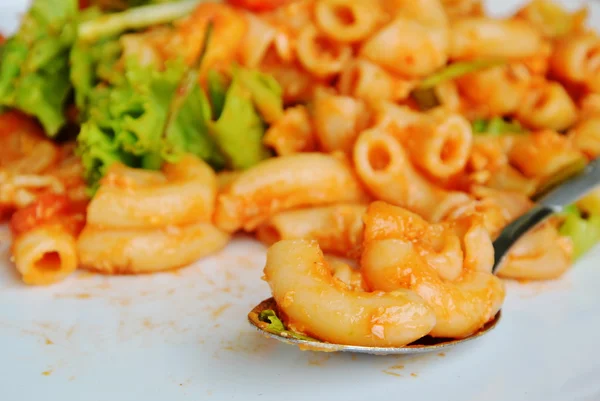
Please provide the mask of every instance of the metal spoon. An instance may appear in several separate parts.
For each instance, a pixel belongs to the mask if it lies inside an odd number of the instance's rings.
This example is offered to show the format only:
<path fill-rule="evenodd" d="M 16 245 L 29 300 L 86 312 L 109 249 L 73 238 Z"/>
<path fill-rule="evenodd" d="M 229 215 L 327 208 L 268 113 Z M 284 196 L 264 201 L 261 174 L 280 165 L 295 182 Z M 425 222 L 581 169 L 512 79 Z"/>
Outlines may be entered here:
<path fill-rule="evenodd" d="M 543 196 L 532 209 L 506 226 L 494 242 L 495 260 L 492 272 L 496 272 L 502 263 L 512 245 L 526 233 L 553 214 L 561 212 L 563 208 L 575 202 L 600 184 L 600 157 Z M 302 340 L 271 333 L 265 330 L 266 324 L 259 319 L 260 312 L 267 310 L 277 310 L 277 305 L 272 297 L 258 304 L 248 315 L 248 320 L 258 331 L 267 336 L 289 344 L 299 346 L 301 349 L 326 352 L 348 352 L 378 355 L 397 354 L 414 354 L 440 351 L 480 337 L 486 334 L 496 327 L 501 317 L 501 311 L 477 332 L 470 336 L 462 339 L 446 339 L 426 337 L 403 347 L 376 347 L 345 345 L 322 342 L 315 340 Z"/>

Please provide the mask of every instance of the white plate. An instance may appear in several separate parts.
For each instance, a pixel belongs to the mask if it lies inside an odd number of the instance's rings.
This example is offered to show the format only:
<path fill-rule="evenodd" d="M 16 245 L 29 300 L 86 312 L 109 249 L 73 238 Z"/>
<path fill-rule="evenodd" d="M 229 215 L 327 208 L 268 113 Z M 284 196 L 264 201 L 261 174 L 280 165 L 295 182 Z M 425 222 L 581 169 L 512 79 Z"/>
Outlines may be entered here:
<path fill-rule="evenodd" d="M 264 257 L 264 247 L 250 239 L 238 239 L 219 255 L 176 273 L 137 277 L 101 277 L 83 273 L 51 288 L 29 288 L 20 282 L 9 262 L 7 232 L 0 230 L 0 400 L 123 401 L 235 400 L 298 401 L 321 399 L 352 401 L 396 399 L 411 400 L 470 401 L 591 401 L 600 400 L 600 320 L 598 312 L 600 308 L 600 248 L 589 254 L 559 281 L 533 284 L 509 283 L 503 319 L 498 328 L 487 336 L 440 355 L 436 354 L 414 357 L 380 357 L 304 352 L 258 335 L 245 321 L 250 308 L 269 295 L 267 285 L 260 280 Z M 16 14 L 24 8 L 24 0 L 0 0 L 0 21 L 12 27 Z M 499 1 L 491 3 L 495 11 L 508 12 L 518 2 Z M 600 27 L 600 7 L 595 6 L 593 24 Z"/>

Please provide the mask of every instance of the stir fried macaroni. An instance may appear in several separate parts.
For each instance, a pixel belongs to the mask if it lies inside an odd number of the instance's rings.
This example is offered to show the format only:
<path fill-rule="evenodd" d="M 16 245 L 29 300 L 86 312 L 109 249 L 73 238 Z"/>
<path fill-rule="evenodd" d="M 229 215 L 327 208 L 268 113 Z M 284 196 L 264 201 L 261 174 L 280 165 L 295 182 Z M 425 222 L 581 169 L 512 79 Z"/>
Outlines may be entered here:
<path fill-rule="evenodd" d="M 586 9 L 569 12 L 546 0 L 534 0 L 508 19 L 487 17 L 479 0 L 374 0 L 202 1 L 191 11 L 173 3 L 170 14 L 149 22 L 141 17 L 154 6 L 130 9 L 127 20 L 104 3 L 81 11 L 68 0 L 52 11 L 37 0 L 20 31 L 0 46 L 0 105 L 7 109 L 0 119 L 0 215 L 11 219 L 14 264 L 26 284 L 45 285 L 65 279 L 78 267 L 110 274 L 141 274 L 183 267 L 224 248 L 236 232 L 252 233 L 269 247 L 265 275 L 286 326 L 291 330 L 333 343 L 375 346 L 401 346 L 427 336 L 461 339 L 474 333 L 497 315 L 505 296 L 503 282 L 491 273 L 494 240 L 506 225 L 532 207 L 536 195 L 566 173 L 600 156 L 600 36 L 585 27 Z M 579 256 L 600 239 L 600 195 L 597 191 L 562 215 L 545 222 L 519 241 L 498 273 L 504 278 L 549 279 L 561 276 Z M 42 36 L 55 41 L 61 29 L 60 51 L 35 59 Z M 192 67 L 199 77 L 185 94 L 180 84 Z M 339 257 L 355 260 L 360 267 L 352 268 Z M 101 25 L 98 18 L 108 18 L 113 24 Z"/>

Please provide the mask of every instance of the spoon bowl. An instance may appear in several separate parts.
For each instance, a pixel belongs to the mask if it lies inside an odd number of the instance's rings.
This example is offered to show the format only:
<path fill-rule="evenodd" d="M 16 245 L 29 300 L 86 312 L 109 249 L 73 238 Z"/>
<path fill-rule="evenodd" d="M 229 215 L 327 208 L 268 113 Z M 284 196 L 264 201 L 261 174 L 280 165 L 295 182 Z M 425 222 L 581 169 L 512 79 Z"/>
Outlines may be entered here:
<path fill-rule="evenodd" d="M 269 298 L 253 308 L 248 315 L 248 322 L 260 332 L 266 336 L 291 345 L 295 345 L 304 350 L 322 352 L 346 352 L 376 355 L 391 355 L 414 354 L 436 352 L 440 352 L 459 344 L 467 342 L 482 336 L 493 330 L 497 325 L 501 318 L 501 312 L 499 311 L 492 320 L 485 324 L 480 330 L 468 337 L 461 339 L 453 339 L 435 338 L 427 336 L 417 341 L 402 347 L 375 347 L 335 344 L 313 340 L 302 340 L 273 333 L 266 330 L 267 323 L 260 321 L 259 316 L 261 312 L 268 310 L 277 310 L 277 305 L 274 298 Z"/>

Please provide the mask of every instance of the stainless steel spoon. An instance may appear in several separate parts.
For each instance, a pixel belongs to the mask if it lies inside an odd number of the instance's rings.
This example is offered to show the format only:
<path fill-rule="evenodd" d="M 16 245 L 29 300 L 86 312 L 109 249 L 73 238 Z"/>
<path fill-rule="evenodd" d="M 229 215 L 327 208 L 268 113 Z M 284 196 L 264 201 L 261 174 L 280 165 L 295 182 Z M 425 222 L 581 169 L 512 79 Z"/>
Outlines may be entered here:
<path fill-rule="evenodd" d="M 575 202 L 600 184 L 600 157 L 589 164 L 585 168 L 557 186 L 540 199 L 536 205 L 526 213 L 506 226 L 494 242 L 495 260 L 492 272 L 496 272 L 502 263 L 512 245 L 526 233 L 553 214 L 560 212 L 567 206 Z M 477 332 L 467 338 L 459 339 L 446 339 L 426 337 L 403 347 L 376 347 L 345 345 L 322 342 L 315 340 L 302 340 L 272 333 L 265 330 L 267 324 L 259 320 L 260 312 L 267 310 L 277 310 L 277 305 L 272 297 L 258 304 L 248 315 L 248 320 L 257 330 L 267 336 L 289 344 L 299 346 L 301 349 L 326 352 L 349 352 L 379 355 L 398 354 L 414 354 L 441 351 L 454 346 L 480 337 L 486 334 L 496 327 L 501 317 L 501 311 L 489 322 Z"/>

